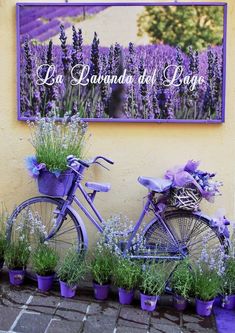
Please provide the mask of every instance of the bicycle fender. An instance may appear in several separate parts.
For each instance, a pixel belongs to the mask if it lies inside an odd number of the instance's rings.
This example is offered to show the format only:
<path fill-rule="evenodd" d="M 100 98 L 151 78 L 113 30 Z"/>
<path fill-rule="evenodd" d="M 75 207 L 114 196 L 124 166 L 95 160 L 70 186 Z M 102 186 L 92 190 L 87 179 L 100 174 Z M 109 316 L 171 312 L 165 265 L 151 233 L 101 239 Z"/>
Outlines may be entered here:
<path fill-rule="evenodd" d="M 194 214 L 196 216 L 201 217 L 207 220 L 209 224 L 211 221 L 211 217 L 210 217 L 202 212 L 203 211 L 195 211 L 197 212 L 192 212 L 192 214 Z"/>
<path fill-rule="evenodd" d="M 71 212 L 76 218 L 79 224 L 82 231 L 83 236 L 84 240 L 84 245 L 87 249 L 88 247 L 88 237 L 85 225 L 82 219 L 78 213 L 77 213 L 75 209 L 70 206 L 66 209 L 69 209 Z"/>

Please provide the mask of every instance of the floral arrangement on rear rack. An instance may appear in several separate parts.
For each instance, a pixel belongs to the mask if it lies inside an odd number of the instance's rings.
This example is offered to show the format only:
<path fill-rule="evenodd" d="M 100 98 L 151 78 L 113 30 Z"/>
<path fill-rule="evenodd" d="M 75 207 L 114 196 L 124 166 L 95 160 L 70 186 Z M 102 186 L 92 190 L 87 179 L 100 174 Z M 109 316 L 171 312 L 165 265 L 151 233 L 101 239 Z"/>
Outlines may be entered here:
<path fill-rule="evenodd" d="M 220 195 L 219 188 L 223 183 L 213 180 L 215 173 L 211 173 L 204 171 L 198 169 L 200 162 L 198 161 L 189 160 L 184 166 L 176 167 L 170 170 L 167 170 L 163 177 L 172 181 L 171 193 L 170 198 L 170 203 L 174 206 L 178 208 L 189 210 L 197 210 L 200 201 L 203 198 L 210 202 L 213 202 L 216 195 Z"/>
<path fill-rule="evenodd" d="M 33 123 L 29 123 L 31 131 L 31 142 L 35 150 L 35 156 L 30 156 L 26 158 L 26 165 L 30 175 L 38 181 L 39 192 L 47 195 L 58 196 L 66 195 L 71 186 L 74 175 L 71 170 L 67 168 L 67 155 L 73 155 L 79 158 L 84 158 L 84 149 L 86 138 L 87 123 L 83 122 L 78 116 L 70 116 L 72 117 L 67 117 L 61 122 L 57 121 L 56 117 L 39 118 Z"/>

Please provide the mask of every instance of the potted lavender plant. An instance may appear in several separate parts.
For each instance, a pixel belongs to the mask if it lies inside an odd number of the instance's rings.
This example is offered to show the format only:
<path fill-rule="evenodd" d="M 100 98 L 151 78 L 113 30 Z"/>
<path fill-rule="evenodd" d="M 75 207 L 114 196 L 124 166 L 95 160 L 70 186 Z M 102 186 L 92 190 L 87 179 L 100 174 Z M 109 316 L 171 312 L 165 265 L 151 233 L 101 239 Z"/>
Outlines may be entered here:
<path fill-rule="evenodd" d="M 186 309 L 187 305 L 187 301 L 191 292 L 192 288 L 192 274 L 191 270 L 189 266 L 188 260 L 183 260 L 185 261 L 180 262 L 174 271 L 171 277 L 171 281 L 173 292 L 174 290 L 173 302 L 174 306 L 178 311 L 182 311 Z"/>
<path fill-rule="evenodd" d="M 158 299 L 159 299 L 160 295 L 164 292 L 166 283 L 171 271 L 169 264 L 165 262 L 150 262 L 145 265 L 142 272 L 141 276 L 140 289 L 141 305 L 141 309 L 147 311 L 154 311 L 156 307 Z"/>
<path fill-rule="evenodd" d="M 134 290 L 137 286 L 138 285 L 141 273 L 141 266 L 137 263 L 127 258 L 119 257 L 118 257 L 113 268 L 113 279 L 114 283 L 118 288 L 119 296 L 119 300 L 120 304 L 127 304 L 125 305 L 131 304 L 132 301 L 134 296 Z"/>
<path fill-rule="evenodd" d="M 84 278 L 87 271 L 87 265 L 84 259 L 84 255 L 79 252 L 74 248 L 69 249 L 64 258 L 60 262 L 57 269 L 57 275 L 60 281 L 60 286 L 61 296 L 68 298 L 71 298 L 75 296 L 78 283 Z"/>
<path fill-rule="evenodd" d="M 193 268 L 193 289 L 196 299 L 196 311 L 198 315 L 203 316 L 210 316 L 212 311 L 214 300 L 221 290 L 221 277 L 216 268 L 211 267 L 207 262 L 200 262 L 199 264 L 195 264 Z"/>
<path fill-rule="evenodd" d="M 31 141 L 35 149 L 35 156 L 29 156 L 26 160 L 27 167 L 32 177 L 37 179 L 39 191 L 40 193 L 52 196 L 63 196 L 67 194 L 72 184 L 74 174 L 67 167 L 67 155 L 73 155 L 79 158 L 83 157 L 86 129 L 87 125 L 77 116 L 69 117 L 65 117 L 62 123 L 56 122 L 56 117 L 41 118 L 31 125 L 32 132 Z"/>
<path fill-rule="evenodd" d="M 225 265 L 225 270 L 222 281 L 222 293 L 223 295 L 222 300 L 222 304 L 221 302 L 222 307 L 228 310 L 231 310 L 235 308 L 235 259 L 234 257 L 230 257 L 226 260 Z"/>
<path fill-rule="evenodd" d="M 45 244 L 39 244 L 38 246 L 32 254 L 32 266 L 37 275 L 38 284 L 38 288 L 42 291 L 47 291 L 51 289 L 52 287 L 53 282 L 55 274 L 55 270 L 59 259 L 58 255 L 54 249 Z"/>
<path fill-rule="evenodd" d="M 0 270 L 3 266 L 4 262 L 4 256 L 7 244 L 6 237 L 6 223 L 8 216 L 7 212 L 6 211 L 2 205 L 2 209 L 0 215 Z"/>
<path fill-rule="evenodd" d="M 94 250 L 92 254 L 89 266 L 89 268 L 91 272 L 93 281 L 94 295 L 97 300 L 104 300 L 108 298 L 108 294 L 109 292 L 112 272 L 114 260 L 114 257 L 112 253 L 108 247 L 103 244 L 98 244 L 98 245 Z"/>
<path fill-rule="evenodd" d="M 25 270 L 28 262 L 29 261 L 30 251 L 29 243 L 26 241 L 21 239 L 16 241 L 12 241 L 11 243 L 6 246 L 5 254 L 4 258 L 9 271 L 9 275 L 10 283 L 13 285 L 22 285 L 24 281 L 25 274 Z"/>

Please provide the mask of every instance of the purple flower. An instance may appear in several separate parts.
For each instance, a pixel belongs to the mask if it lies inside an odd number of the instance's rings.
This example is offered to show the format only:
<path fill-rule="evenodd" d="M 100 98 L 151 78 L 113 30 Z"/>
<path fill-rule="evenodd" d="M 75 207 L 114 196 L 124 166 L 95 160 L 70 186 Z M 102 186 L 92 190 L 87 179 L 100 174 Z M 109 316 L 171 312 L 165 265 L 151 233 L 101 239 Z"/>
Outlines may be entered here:
<path fill-rule="evenodd" d="M 199 161 L 189 160 L 186 165 L 185 164 L 184 170 L 190 172 L 188 173 L 192 173 L 196 171 L 200 163 Z"/>
<path fill-rule="evenodd" d="M 45 167 L 47 166 L 43 163 L 38 163 L 36 157 L 34 156 L 28 156 L 25 161 L 26 163 L 26 168 L 27 168 L 29 172 L 31 177 L 36 178 L 39 176 L 40 170 L 47 168 Z"/>

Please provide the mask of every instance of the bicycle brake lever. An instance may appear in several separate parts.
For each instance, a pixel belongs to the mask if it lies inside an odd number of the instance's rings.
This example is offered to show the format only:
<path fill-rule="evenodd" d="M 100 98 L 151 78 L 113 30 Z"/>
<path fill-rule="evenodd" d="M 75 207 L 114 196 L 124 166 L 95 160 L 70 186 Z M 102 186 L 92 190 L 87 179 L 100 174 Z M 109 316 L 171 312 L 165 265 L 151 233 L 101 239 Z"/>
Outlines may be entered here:
<path fill-rule="evenodd" d="M 101 166 L 107 170 L 110 171 L 110 169 L 105 166 L 101 163 L 100 162 L 96 162 L 93 164 L 97 164 Z"/>

